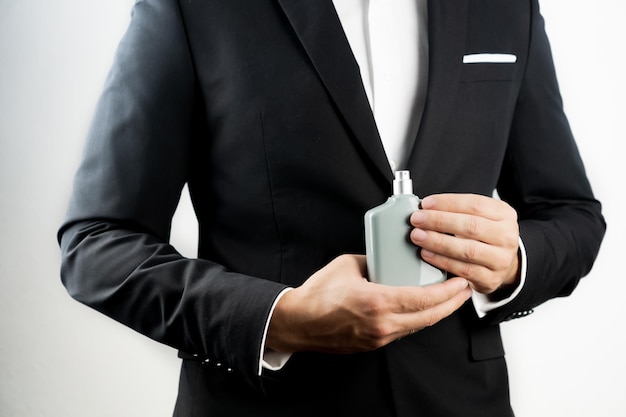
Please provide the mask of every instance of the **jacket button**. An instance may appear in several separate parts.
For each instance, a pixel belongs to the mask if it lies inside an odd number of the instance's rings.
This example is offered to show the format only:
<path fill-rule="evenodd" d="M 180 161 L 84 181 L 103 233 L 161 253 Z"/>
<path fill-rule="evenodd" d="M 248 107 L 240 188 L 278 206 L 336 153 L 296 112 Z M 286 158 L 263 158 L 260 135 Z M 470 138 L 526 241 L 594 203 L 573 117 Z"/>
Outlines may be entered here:
<path fill-rule="evenodd" d="M 528 309 L 530 310 L 526 310 L 515 312 L 506 317 L 504 320 L 507 321 L 519 318 L 525 317 L 533 313 L 535 311 L 532 309 Z"/>

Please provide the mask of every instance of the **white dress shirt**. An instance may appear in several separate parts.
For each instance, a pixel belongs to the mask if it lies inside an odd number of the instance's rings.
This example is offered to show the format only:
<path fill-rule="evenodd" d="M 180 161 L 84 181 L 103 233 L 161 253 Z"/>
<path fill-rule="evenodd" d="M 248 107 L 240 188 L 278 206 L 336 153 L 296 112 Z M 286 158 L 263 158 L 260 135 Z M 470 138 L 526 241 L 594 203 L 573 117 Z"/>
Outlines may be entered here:
<path fill-rule="evenodd" d="M 352 50 L 360 69 L 362 81 L 390 164 L 393 171 L 406 168 L 407 159 L 417 133 L 426 98 L 428 69 L 428 49 L 427 0 L 334 0 L 334 4 Z"/>
<path fill-rule="evenodd" d="M 363 84 L 388 159 L 392 170 L 406 169 L 408 156 L 418 131 L 426 98 L 428 75 L 428 25 L 427 0 L 332 0 L 355 58 L 359 66 Z M 483 318 L 489 311 L 507 303 L 517 296 L 523 285 L 526 274 L 526 255 L 523 243 L 520 238 L 521 267 L 521 283 L 508 299 L 493 302 L 485 295 L 474 291 L 472 298 L 477 314 Z M 274 306 L 289 288 L 278 296 L 272 308 L 266 325 L 262 348 L 264 355 L 259 364 L 259 375 L 264 369 L 279 370 L 291 356 L 265 350 L 265 338 Z"/>

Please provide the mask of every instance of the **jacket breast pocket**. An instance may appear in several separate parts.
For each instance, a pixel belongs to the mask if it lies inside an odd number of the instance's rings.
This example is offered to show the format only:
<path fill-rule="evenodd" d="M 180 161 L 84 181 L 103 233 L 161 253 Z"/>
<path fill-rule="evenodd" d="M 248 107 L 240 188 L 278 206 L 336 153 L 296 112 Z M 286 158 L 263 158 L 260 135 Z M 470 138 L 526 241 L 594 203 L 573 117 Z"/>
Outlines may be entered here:
<path fill-rule="evenodd" d="M 519 64 L 515 63 L 463 63 L 463 67 L 461 77 L 461 82 L 471 83 L 472 82 L 501 81 L 512 81 L 516 79 Z"/>

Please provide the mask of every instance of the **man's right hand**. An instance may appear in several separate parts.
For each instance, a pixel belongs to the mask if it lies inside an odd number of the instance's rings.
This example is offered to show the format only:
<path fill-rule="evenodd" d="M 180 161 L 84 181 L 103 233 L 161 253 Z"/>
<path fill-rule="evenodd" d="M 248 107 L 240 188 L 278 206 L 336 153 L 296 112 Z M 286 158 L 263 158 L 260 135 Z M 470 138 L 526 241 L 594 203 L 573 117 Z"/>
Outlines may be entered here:
<path fill-rule="evenodd" d="M 366 278 L 366 258 L 362 255 L 341 255 L 313 275 L 300 286 L 286 293 L 278 302 L 271 318 L 266 344 L 268 348 L 278 352 L 314 351 L 329 353 L 350 353 L 377 349 L 397 339 L 434 324 L 456 311 L 472 294 L 467 280 L 460 278 L 452 278 L 443 283 L 422 287 L 392 287 L 369 282 Z"/>

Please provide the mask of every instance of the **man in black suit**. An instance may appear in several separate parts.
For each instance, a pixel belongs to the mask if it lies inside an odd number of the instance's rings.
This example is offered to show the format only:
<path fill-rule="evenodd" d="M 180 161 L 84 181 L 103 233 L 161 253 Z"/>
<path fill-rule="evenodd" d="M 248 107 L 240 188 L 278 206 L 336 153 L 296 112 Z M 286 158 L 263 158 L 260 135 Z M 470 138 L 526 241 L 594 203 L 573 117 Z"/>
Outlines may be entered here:
<path fill-rule="evenodd" d="M 428 79 L 419 113 L 419 127 L 406 148 L 403 165 L 412 172 L 416 195 L 425 196 L 422 210 L 411 215 L 411 238 L 427 261 L 449 272 L 449 281 L 427 287 L 393 288 L 367 282 L 364 254 L 363 213 L 386 200 L 391 191 L 391 158 L 382 141 L 357 51 L 331 0 L 138 0 L 97 109 L 67 217 L 59 232 L 63 253 L 62 280 L 72 296 L 153 339 L 179 349 L 183 362 L 175 415 L 295 416 L 340 415 L 403 416 L 512 416 L 499 322 L 524 315 L 550 298 L 568 295 L 592 266 L 605 230 L 599 202 L 594 198 L 563 112 L 548 43 L 536 0 L 428 0 Z M 188 184 L 200 227 L 198 259 L 185 259 L 168 244 L 170 222 L 184 184 Z"/>

